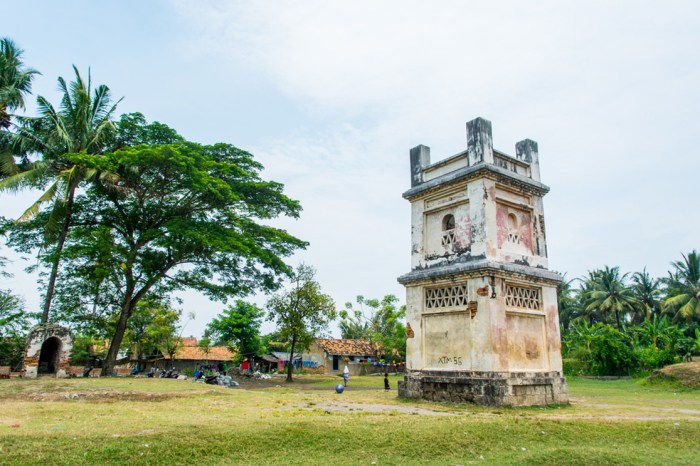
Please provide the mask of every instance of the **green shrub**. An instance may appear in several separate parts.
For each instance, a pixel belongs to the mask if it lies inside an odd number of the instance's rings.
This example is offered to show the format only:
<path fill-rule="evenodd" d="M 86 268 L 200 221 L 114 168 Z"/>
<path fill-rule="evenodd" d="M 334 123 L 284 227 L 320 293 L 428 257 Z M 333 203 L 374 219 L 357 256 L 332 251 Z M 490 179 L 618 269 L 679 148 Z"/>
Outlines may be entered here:
<path fill-rule="evenodd" d="M 662 367 L 676 362 L 676 353 L 670 349 L 660 349 L 650 346 L 645 348 L 638 350 L 637 355 L 639 359 L 639 368 L 642 370 L 648 371 Z"/>
<path fill-rule="evenodd" d="M 570 358 L 563 360 L 563 372 L 565 376 L 571 376 L 586 375 L 587 371 L 587 365 L 585 361 L 578 359 Z"/>
<path fill-rule="evenodd" d="M 0 337 L 0 366 L 11 366 L 12 370 L 18 369 L 24 357 L 25 341 L 25 337 L 22 335 L 13 335 L 15 336 Z"/>
<path fill-rule="evenodd" d="M 638 358 L 628 342 L 628 338 L 621 332 L 610 325 L 603 325 L 598 330 L 592 339 L 589 366 L 590 373 L 594 375 L 611 376 L 629 375 L 637 368 L 638 362 Z"/>
<path fill-rule="evenodd" d="M 81 337 L 76 337 L 72 348 L 70 357 L 71 359 L 71 364 L 76 365 L 86 365 L 90 363 L 93 359 L 92 354 L 91 356 L 90 348 L 93 343 L 92 338 L 86 337 Z"/>

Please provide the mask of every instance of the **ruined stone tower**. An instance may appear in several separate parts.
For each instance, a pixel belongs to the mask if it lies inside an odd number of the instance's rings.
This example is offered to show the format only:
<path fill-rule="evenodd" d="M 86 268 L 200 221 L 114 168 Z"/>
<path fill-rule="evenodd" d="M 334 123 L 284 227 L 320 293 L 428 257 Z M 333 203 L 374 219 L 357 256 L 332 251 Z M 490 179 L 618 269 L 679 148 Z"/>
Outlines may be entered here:
<path fill-rule="evenodd" d="M 568 402 L 567 385 L 562 373 L 557 291 L 561 276 L 548 270 L 543 198 L 550 188 L 541 183 L 537 143 L 528 139 L 516 143 L 515 158 L 493 149 L 491 122 L 478 118 L 467 123 L 467 150 L 431 165 L 429 147 L 420 145 L 410 150 L 411 188 L 402 195 L 412 203 L 412 271 L 398 278 L 407 291 L 407 377 L 399 385 L 399 395 L 438 401 L 465 401 L 487 404 L 529 405 Z"/>

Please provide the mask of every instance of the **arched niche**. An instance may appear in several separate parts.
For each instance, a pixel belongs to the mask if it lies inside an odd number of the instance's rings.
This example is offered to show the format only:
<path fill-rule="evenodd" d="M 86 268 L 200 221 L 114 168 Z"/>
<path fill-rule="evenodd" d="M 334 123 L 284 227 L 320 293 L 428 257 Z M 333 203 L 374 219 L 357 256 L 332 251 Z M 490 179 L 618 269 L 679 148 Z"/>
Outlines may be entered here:
<path fill-rule="evenodd" d="M 39 375 L 44 374 L 54 374 L 58 371 L 61 353 L 62 343 L 58 337 L 53 336 L 44 341 L 41 347 L 39 359 L 38 372 Z"/>

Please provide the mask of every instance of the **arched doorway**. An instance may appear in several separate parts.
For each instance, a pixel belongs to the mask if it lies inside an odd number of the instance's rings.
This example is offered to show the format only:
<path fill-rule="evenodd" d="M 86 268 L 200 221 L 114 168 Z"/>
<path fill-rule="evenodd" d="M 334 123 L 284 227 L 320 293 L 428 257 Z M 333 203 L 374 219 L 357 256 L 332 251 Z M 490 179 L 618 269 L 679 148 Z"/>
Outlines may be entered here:
<path fill-rule="evenodd" d="M 38 373 L 41 374 L 53 374 L 57 372 L 61 346 L 62 346 L 60 338 L 52 337 L 44 341 L 41 348 L 39 360 Z"/>

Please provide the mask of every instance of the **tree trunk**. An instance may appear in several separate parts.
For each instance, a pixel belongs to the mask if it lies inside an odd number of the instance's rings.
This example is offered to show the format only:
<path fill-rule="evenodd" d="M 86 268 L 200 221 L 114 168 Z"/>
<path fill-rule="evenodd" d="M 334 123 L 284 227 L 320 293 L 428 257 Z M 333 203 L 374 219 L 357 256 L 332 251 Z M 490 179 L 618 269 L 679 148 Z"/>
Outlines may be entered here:
<path fill-rule="evenodd" d="M 293 366 L 294 352 L 296 341 L 296 337 L 292 338 L 292 342 L 290 350 L 290 359 L 289 359 L 287 375 L 286 382 L 292 382 L 293 380 L 292 376 L 293 370 Z"/>
<path fill-rule="evenodd" d="M 122 341 L 127 327 L 128 320 L 133 310 L 130 303 L 130 300 L 125 300 L 126 304 L 123 305 L 121 314 L 113 337 L 110 346 L 108 353 L 103 365 L 101 376 L 111 376 L 113 371 L 120 347 Z"/>
<path fill-rule="evenodd" d="M 49 279 L 41 321 L 41 325 L 47 323 L 49 316 L 51 304 L 53 298 L 58 270 L 62 252 L 69 228 L 72 215 L 72 208 L 74 200 L 74 190 L 71 190 L 67 204 L 66 212 L 58 242 L 56 246 L 55 255 Z"/>
<path fill-rule="evenodd" d="M 617 327 L 619 331 L 621 328 L 619 316 L 619 313 L 616 309 L 615 314 L 617 323 Z"/>

